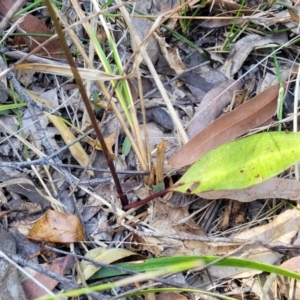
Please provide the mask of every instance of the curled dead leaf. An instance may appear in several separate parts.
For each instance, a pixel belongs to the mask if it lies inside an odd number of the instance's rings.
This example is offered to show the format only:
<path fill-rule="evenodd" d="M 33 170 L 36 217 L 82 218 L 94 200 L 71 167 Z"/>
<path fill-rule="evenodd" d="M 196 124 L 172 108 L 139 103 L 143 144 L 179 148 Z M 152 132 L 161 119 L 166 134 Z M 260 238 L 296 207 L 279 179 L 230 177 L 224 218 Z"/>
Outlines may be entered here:
<path fill-rule="evenodd" d="M 35 224 L 27 236 L 30 239 L 37 241 L 43 241 L 55 243 L 69 243 L 81 241 L 85 239 L 84 232 L 82 224 L 80 220 L 77 216 L 63 213 L 56 211 L 48 210 Z"/>

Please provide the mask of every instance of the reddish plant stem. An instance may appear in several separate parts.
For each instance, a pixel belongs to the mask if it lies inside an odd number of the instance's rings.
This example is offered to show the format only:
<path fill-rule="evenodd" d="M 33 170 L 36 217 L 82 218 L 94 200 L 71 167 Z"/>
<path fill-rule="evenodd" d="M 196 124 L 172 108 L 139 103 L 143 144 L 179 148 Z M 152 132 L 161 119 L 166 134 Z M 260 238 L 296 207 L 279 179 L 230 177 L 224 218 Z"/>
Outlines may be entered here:
<path fill-rule="evenodd" d="M 123 206 L 123 209 L 124 211 L 144 205 L 153 200 L 161 196 L 162 196 L 171 191 L 171 190 L 170 186 L 169 188 L 163 190 L 151 195 L 148 197 L 144 199 L 137 202 L 136 202 Z"/>
<path fill-rule="evenodd" d="M 111 172 L 116 188 L 118 194 L 120 198 L 122 205 L 126 205 L 128 203 L 126 198 L 123 193 L 122 188 L 111 157 L 109 153 L 106 145 L 101 131 L 99 127 L 89 100 L 86 93 L 83 83 L 78 70 L 75 64 L 65 39 L 63 33 L 62 29 L 56 17 L 55 12 L 50 1 L 51 0 L 46 0 L 45 3 L 48 9 L 50 15 L 53 22 L 68 61 L 76 83 L 83 100 L 95 132 L 102 148 L 103 153 L 105 157 Z"/>

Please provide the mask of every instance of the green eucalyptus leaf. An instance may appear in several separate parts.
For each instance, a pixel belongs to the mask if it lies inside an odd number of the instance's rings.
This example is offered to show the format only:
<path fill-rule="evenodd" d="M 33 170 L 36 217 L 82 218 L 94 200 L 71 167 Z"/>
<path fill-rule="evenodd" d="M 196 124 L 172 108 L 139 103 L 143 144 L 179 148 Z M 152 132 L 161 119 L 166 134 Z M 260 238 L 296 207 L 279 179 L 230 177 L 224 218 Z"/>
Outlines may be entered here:
<path fill-rule="evenodd" d="M 248 187 L 262 182 L 280 173 L 295 163 L 300 160 L 300 134 L 292 132 L 267 132 L 254 135 L 235 141 L 225 144 L 207 153 L 189 168 L 187 171 L 175 185 L 170 188 L 173 191 L 184 192 L 190 192 L 194 194 L 206 191 L 240 189 Z"/>

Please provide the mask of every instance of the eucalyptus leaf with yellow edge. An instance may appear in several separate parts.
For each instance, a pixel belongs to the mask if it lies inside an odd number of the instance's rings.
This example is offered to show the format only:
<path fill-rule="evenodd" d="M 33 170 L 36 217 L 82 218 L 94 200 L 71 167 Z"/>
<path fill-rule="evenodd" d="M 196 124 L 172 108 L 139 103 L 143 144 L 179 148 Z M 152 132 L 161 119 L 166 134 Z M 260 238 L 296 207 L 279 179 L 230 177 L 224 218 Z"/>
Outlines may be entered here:
<path fill-rule="evenodd" d="M 286 169 L 300 160 L 300 133 L 274 132 L 265 132 L 240 139 L 223 145 L 207 153 L 191 166 L 177 183 L 168 190 L 186 193 L 186 192 L 196 194 L 207 191 L 239 189 L 243 189 L 262 182 L 281 173 Z"/>
<path fill-rule="evenodd" d="M 100 248 L 95 248 L 89 251 L 85 254 L 85 257 L 91 259 L 107 264 L 109 264 L 116 261 L 129 256 L 135 255 L 137 254 L 133 252 L 125 249 L 119 248 L 108 248 L 108 249 L 98 247 Z M 86 281 L 87 280 L 93 275 L 102 267 L 96 266 L 87 261 L 83 260 L 82 260 L 80 264 L 83 275 Z M 79 277 L 77 281 L 77 282 L 81 284 L 81 280 Z"/>

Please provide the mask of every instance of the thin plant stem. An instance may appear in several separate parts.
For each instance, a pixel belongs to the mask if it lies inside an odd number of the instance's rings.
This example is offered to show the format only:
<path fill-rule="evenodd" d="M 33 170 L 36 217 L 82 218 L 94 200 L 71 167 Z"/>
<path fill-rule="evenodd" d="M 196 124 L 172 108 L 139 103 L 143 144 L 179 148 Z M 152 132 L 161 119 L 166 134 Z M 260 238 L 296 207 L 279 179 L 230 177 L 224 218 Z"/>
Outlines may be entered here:
<path fill-rule="evenodd" d="M 50 1 L 51 0 L 46 0 L 45 2 L 47 6 L 48 10 L 60 39 L 62 46 L 64 50 L 72 71 L 75 80 L 79 91 L 85 104 L 86 108 L 92 124 L 102 148 L 102 150 L 106 159 L 116 186 L 116 189 L 123 205 L 128 204 L 123 193 L 121 185 L 118 177 L 111 157 L 109 153 L 105 142 L 103 136 L 99 127 L 89 100 L 86 93 L 83 83 L 77 68 L 73 60 L 72 55 L 65 40 L 62 29 L 56 17 L 55 11 Z"/>

